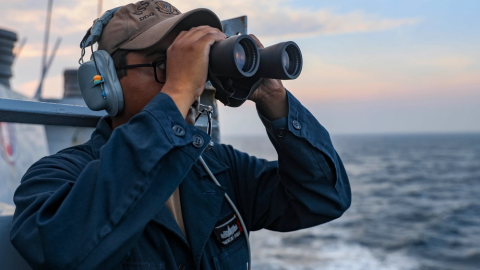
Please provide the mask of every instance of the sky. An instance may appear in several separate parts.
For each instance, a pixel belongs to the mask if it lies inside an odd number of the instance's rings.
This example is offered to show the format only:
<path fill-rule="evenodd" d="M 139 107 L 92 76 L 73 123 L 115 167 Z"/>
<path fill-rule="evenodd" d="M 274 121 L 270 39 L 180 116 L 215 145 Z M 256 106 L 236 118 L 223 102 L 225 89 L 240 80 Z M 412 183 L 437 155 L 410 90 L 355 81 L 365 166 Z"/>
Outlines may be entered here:
<path fill-rule="evenodd" d="M 283 82 L 287 89 L 333 134 L 396 133 L 429 133 L 480 132 L 480 0 L 449 1 L 437 0 L 358 0 L 354 1 L 332 0 L 207 0 L 203 1 L 181 0 L 169 2 L 183 12 L 200 7 L 211 8 L 222 20 L 244 15 L 248 15 L 248 32 L 256 34 L 265 46 L 288 40 L 295 41 L 301 48 L 304 61 L 303 72 L 297 80 Z M 0 2 L 0 28 L 16 31 L 20 39 L 26 37 L 28 41 L 14 65 L 14 76 L 11 81 L 14 90 L 27 96 L 33 96 L 39 80 L 47 4 L 47 0 L 37 1 L 12 0 Z M 54 0 L 50 40 L 50 50 L 58 37 L 62 37 L 62 41 L 44 85 L 43 97 L 61 98 L 63 94 L 63 69 L 76 68 L 80 52 L 78 45 L 85 32 L 97 16 L 97 0 Z M 248 102 L 239 108 L 228 108 L 220 104 L 220 126 L 223 135 L 259 135 L 265 132 L 252 102 Z M 103 0 L 103 11 L 130 2 L 123 0 Z"/>

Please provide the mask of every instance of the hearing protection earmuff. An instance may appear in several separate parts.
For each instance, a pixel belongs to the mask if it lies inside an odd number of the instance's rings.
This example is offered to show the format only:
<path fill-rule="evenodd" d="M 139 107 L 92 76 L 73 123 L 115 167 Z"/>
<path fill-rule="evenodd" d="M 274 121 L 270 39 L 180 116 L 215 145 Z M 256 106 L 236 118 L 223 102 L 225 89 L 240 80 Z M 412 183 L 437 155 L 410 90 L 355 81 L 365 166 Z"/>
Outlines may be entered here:
<path fill-rule="evenodd" d="M 123 111 L 124 101 L 122 88 L 118 79 L 112 58 L 107 52 L 102 50 L 92 52 L 93 61 L 87 61 L 80 66 L 78 70 L 78 80 L 81 92 L 85 102 L 90 109 L 95 111 L 104 110 L 111 116 L 115 116 Z"/>
<path fill-rule="evenodd" d="M 104 26 L 111 20 L 114 14 L 120 7 L 117 7 L 104 13 L 101 18 L 95 20 L 93 25 L 87 32 L 79 45 L 82 50 L 79 62 L 80 66 L 77 74 L 80 89 L 85 102 L 90 109 L 95 111 L 106 110 L 110 116 L 115 116 L 123 111 L 124 105 L 123 91 L 117 76 L 113 60 L 108 52 L 101 50 L 93 51 L 93 46 L 99 39 Z M 86 62 L 82 62 L 85 54 L 85 49 L 91 45 L 92 53 L 91 60 Z"/>

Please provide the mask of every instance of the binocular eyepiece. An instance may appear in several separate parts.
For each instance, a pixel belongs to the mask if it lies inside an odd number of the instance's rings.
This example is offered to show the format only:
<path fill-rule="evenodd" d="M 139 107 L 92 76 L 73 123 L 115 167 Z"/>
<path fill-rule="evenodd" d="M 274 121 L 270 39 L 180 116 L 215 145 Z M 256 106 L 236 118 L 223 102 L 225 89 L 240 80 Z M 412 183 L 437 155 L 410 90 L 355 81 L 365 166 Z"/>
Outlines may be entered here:
<path fill-rule="evenodd" d="M 258 78 L 266 78 L 288 80 L 296 79 L 300 74 L 302 69 L 303 63 L 301 52 L 297 44 L 291 41 L 279 43 L 263 49 L 259 49 L 253 39 L 248 35 L 236 35 L 216 43 L 211 47 L 209 63 L 210 71 L 215 75 L 224 77 L 239 78 L 247 78 L 251 77 Z"/>

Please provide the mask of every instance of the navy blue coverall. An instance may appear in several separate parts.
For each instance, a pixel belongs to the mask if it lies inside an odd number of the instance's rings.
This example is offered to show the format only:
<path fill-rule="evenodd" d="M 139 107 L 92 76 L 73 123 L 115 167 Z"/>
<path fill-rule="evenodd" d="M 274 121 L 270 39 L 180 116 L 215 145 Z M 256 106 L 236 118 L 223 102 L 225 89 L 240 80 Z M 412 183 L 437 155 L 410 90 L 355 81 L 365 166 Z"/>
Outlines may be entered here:
<path fill-rule="evenodd" d="M 237 206 L 245 222 L 247 231 L 266 229 L 283 232 L 303 229 L 330 221 L 341 216 L 351 204 L 351 191 L 346 173 L 327 132 L 301 103 L 288 93 L 289 112 L 287 117 L 272 122 L 260 116 L 278 155 L 278 161 L 268 161 L 247 155 L 227 145 L 219 144 L 203 153 L 211 137 L 195 127 L 187 124 L 170 97 L 160 92 L 138 115 L 112 132 L 105 117 L 100 120 L 88 143 L 66 149 L 37 161 L 25 174 L 14 196 L 16 207 L 11 235 L 12 243 L 34 269 L 245 269 L 248 258 L 246 243 L 243 234 L 227 245 L 222 245 L 213 231 L 219 222 L 233 216 L 233 210 L 224 198 L 225 191 Z M 165 203 L 177 187 L 179 187 L 187 241 Z M 223 187 L 218 187 L 210 179 L 198 160 L 201 155 Z M 171 127 L 179 125 L 186 132 L 175 132 Z M 203 144 L 198 138 L 194 144 L 194 135 L 202 136 Z"/>

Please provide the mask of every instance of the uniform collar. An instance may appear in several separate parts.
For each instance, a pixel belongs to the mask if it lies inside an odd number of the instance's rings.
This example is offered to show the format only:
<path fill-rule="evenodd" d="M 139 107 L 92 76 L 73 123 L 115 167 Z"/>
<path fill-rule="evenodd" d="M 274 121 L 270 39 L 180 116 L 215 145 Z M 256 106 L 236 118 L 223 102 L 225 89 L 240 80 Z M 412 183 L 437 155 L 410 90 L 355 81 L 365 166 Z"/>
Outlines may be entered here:
<path fill-rule="evenodd" d="M 109 124 L 110 121 L 111 123 L 111 119 L 109 115 L 102 117 L 97 124 L 95 131 L 92 133 L 91 140 L 93 153 L 95 158 L 98 159 L 100 158 L 100 151 L 102 146 L 105 145 L 111 136 L 113 131 Z"/>

